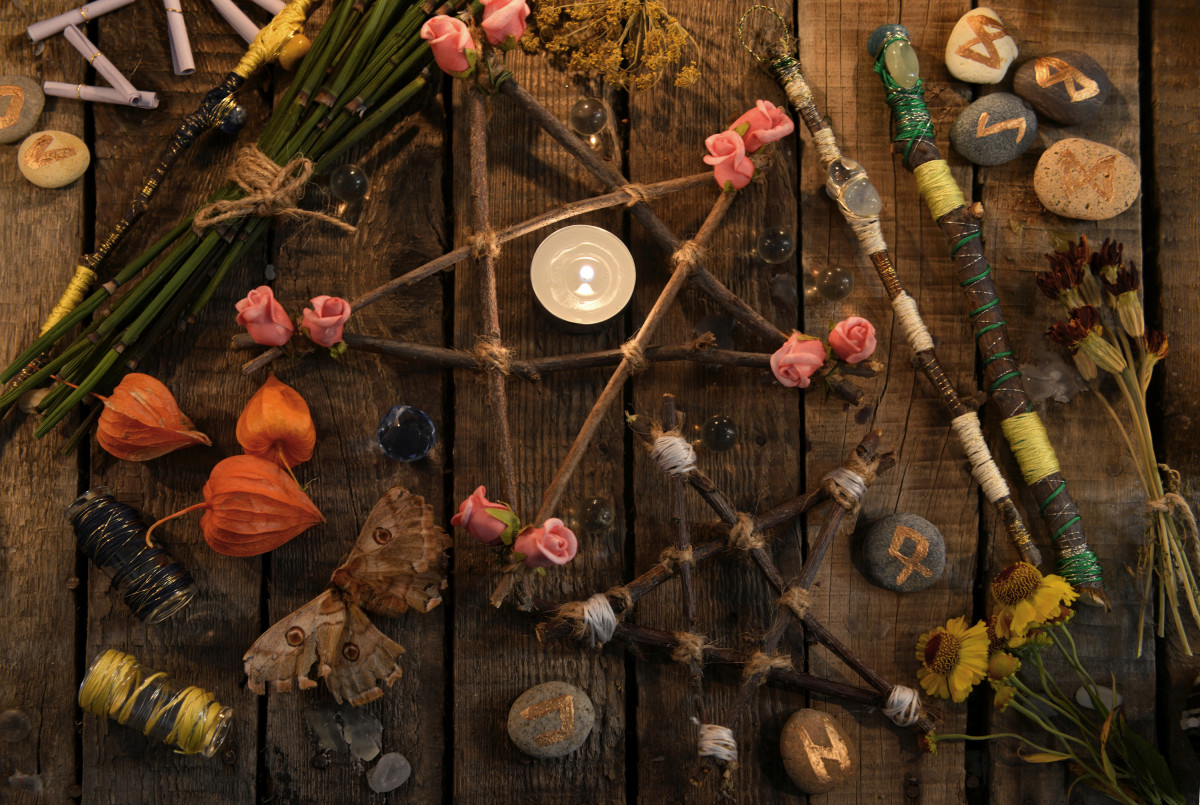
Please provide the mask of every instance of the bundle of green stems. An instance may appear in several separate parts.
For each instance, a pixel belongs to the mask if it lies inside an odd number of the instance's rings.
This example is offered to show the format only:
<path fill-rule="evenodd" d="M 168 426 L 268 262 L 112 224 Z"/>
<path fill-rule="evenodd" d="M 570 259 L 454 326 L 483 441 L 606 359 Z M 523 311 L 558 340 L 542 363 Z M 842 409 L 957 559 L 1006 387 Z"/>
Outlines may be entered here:
<path fill-rule="evenodd" d="M 1146 537 L 1139 558 L 1138 577 L 1141 599 L 1137 655 L 1141 657 L 1145 625 L 1152 598 L 1152 580 L 1157 577 L 1156 634 L 1164 637 L 1168 616 L 1185 654 L 1192 656 L 1181 609 L 1186 608 L 1195 626 L 1200 627 L 1196 568 L 1200 567 L 1196 523 L 1192 511 L 1179 492 L 1179 475 L 1157 459 L 1147 408 L 1147 393 L 1155 366 L 1168 354 L 1166 335 L 1146 328 L 1142 301 L 1139 295 L 1140 277 L 1135 265 L 1123 261 L 1123 245 L 1108 240 L 1094 253 L 1085 237 L 1048 256 L 1051 270 L 1036 277 L 1044 294 L 1064 304 L 1070 319 L 1052 325 L 1047 335 L 1071 349 L 1077 366 L 1124 439 L 1147 497 Z M 1111 376 L 1132 422 L 1130 428 L 1107 398 L 1100 383 L 1105 373 Z"/>
<path fill-rule="evenodd" d="M 18 354 L 0 377 L 0 384 L 10 381 L 35 357 L 55 349 L 58 353 L 40 369 L 0 397 L 0 412 L 51 378 L 62 379 L 36 406 L 42 417 L 34 434 L 40 438 L 52 429 L 91 393 L 109 391 L 171 327 L 194 318 L 206 305 L 236 263 L 268 229 L 271 220 L 253 215 L 227 220 L 198 234 L 192 227 L 194 212 L 116 273 L 69 314 Z M 281 167 L 300 154 L 314 162 L 314 175 L 324 172 L 345 152 L 403 108 L 426 85 L 431 53 L 428 43 L 418 37 L 421 24 L 434 13 L 455 13 L 466 0 L 450 0 L 435 11 L 432 0 L 376 0 L 372 3 L 338 0 L 285 94 L 274 109 L 256 146 Z M 206 203 L 242 198 L 246 194 L 232 181 L 213 194 Z M 67 446 L 71 448 L 88 431 L 87 421 Z M 134 285 L 114 299 L 116 291 L 146 272 Z M 112 307 L 92 318 L 111 299 Z"/>

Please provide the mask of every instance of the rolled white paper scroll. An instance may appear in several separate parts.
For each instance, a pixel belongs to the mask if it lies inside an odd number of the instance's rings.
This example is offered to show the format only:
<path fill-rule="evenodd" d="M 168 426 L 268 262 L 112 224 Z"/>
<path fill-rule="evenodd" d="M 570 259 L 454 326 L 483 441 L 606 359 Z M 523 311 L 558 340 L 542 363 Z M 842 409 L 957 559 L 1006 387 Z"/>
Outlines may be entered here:
<path fill-rule="evenodd" d="M 134 0 L 98 0 L 81 7 L 33 24 L 27 27 L 27 34 L 34 43 L 59 33 L 69 26 L 85 23 L 104 14 L 132 3 Z"/>
<path fill-rule="evenodd" d="M 130 101 L 127 94 L 122 91 L 113 88 L 71 84 L 60 82 L 44 82 L 43 89 L 46 95 L 67 98 L 76 98 L 83 101 L 100 102 L 131 106 L 147 109 L 155 109 L 158 105 L 158 100 L 155 93 L 146 91 L 138 91 L 136 100 Z"/>
<path fill-rule="evenodd" d="M 63 32 L 64 37 L 86 58 L 103 78 L 115 89 L 126 93 L 128 105 L 136 105 L 136 99 L 141 95 L 138 91 L 97 47 L 77 28 L 69 25 Z"/>
<path fill-rule="evenodd" d="M 168 37 L 174 72 L 178 75 L 191 75 L 195 70 L 195 65 L 191 49 L 187 30 L 179 0 L 162 0 L 166 13 Z"/>
<path fill-rule="evenodd" d="M 254 3 L 272 14 L 272 16 L 276 15 L 281 11 L 282 11 L 286 4 L 283 0 L 253 0 Z"/>
<path fill-rule="evenodd" d="M 260 29 L 230 0 L 212 0 L 212 4 L 224 18 L 247 43 L 252 43 Z"/>

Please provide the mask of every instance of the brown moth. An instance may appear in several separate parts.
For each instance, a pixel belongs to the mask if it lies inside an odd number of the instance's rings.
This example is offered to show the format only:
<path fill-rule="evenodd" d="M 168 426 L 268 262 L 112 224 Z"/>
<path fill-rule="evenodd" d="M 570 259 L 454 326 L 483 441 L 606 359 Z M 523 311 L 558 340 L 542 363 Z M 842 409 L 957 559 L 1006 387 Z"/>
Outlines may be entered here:
<path fill-rule="evenodd" d="M 347 559 L 334 571 L 330 585 L 321 594 L 272 626 L 251 647 L 243 658 L 249 689 L 262 695 L 268 682 L 274 691 L 291 692 L 294 682 L 300 690 L 316 687 L 317 682 L 309 676 L 314 664 L 337 701 L 359 706 L 382 696 L 381 681 L 389 686 L 402 675 L 399 660 L 405 649 L 376 629 L 363 610 L 395 618 L 410 608 L 426 613 L 442 602 L 440 591 L 446 587 L 444 550 L 452 543 L 446 533 L 434 523 L 432 509 L 423 499 L 398 486 L 388 491 L 372 509 Z"/>

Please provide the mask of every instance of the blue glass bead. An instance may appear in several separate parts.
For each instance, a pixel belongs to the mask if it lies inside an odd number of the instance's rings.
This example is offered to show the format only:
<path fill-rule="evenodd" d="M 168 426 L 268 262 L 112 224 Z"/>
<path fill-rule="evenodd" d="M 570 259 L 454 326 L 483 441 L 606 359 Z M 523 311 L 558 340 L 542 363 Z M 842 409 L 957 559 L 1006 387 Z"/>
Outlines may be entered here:
<path fill-rule="evenodd" d="M 703 444 L 710 450 L 717 452 L 727 451 L 735 446 L 739 437 L 739 430 L 731 418 L 727 416 L 717 415 L 709 418 L 702 427 L 701 438 Z"/>
<path fill-rule="evenodd" d="M 226 134 L 235 134 L 243 128 L 248 120 L 248 114 L 246 108 L 239 104 L 236 104 L 227 112 L 221 120 L 219 126 L 220 130 Z"/>
<path fill-rule="evenodd" d="M 909 31 L 905 26 L 897 24 L 886 24 L 876 28 L 869 36 L 867 44 L 867 49 L 872 59 L 876 58 L 886 39 L 894 33 L 902 33 L 905 37 L 909 37 Z"/>
<path fill-rule="evenodd" d="M 396 405 L 380 421 L 377 433 L 377 438 L 380 446 L 389 458 L 409 463 L 417 461 L 427 456 L 436 443 L 436 429 L 432 419 L 424 412 L 408 405 Z"/>
<path fill-rule="evenodd" d="M 329 185 L 330 193 L 343 202 L 350 203 L 363 199 L 368 192 L 370 184 L 369 178 L 363 169 L 355 164 L 344 164 L 332 170 L 329 175 Z"/>

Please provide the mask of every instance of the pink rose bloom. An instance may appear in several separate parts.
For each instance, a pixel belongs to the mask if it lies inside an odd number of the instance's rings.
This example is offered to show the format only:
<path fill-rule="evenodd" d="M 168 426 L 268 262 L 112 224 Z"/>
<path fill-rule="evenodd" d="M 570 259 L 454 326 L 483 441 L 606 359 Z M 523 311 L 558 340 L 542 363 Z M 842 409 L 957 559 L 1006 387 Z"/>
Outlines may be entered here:
<path fill-rule="evenodd" d="M 746 157 L 745 143 L 740 135 L 733 131 L 728 130 L 711 136 L 704 141 L 710 154 L 703 157 L 704 162 L 714 167 L 714 174 L 717 184 L 725 190 L 743 188 L 751 181 L 755 170 L 753 162 Z"/>
<path fill-rule="evenodd" d="M 575 534 L 558 518 L 547 519 L 542 528 L 530 529 L 519 535 L 514 542 L 513 549 L 525 556 L 524 563 L 532 568 L 564 564 L 574 558 L 577 552 L 577 540 Z"/>
<path fill-rule="evenodd" d="M 461 503 L 458 513 L 451 518 L 451 525 L 465 528 L 474 539 L 486 545 L 499 545 L 503 540 L 503 535 L 509 527 L 508 523 L 495 516 L 490 510 L 512 511 L 507 504 L 488 501 L 486 497 L 486 487 L 480 486 L 465 500 Z"/>
<path fill-rule="evenodd" d="M 526 20 L 531 10 L 524 0 L 482 0 L 483 10 L 481 26 L 490 44 L 497 46 L 511 47 L 522 37 L 526 29 Z"/>
<path fill-rule="evenodd" d="M 838 323 L 831 332 L 828 339 L 830 346 L 840 359 L 851 364 L 857 363 L 871 356 L 876 348 L 877 344 L 875 327 L 867 320 L 856 316 L 852 316 Z"/>
<path fill-rule="evenodd" d="M 755 153 L 766 144 L 779 140 L 793 132 L 794 125 L 789 115 L 769 101 L 757 100 L 755 108 L 748 111 L 737 119 L 729 128 L 735 131 L 743 126 L 748 127 L 742 134 L 747 153 Z"/>
<path fill-rule="evenodd" d="M 421 38 L 429 41 L 436 62 L 442 70 L 456 77 L 462 77 L 471 71 L 473 64 L 467 54 L 476 53 L 478 49 L 466 25 L 459 19 L 445 15 L 436 15 L 425 22 L 420 30 Z"/>
<path fill-rule="evenodd" d="M 255 343 L 270 346 L 281 346 L 287 343 L 294 333 L 294 326 L 282 306 L 277 302 L 270 287 L 264 285 L 250 291 L 246 298 L 238 301 L 234 306 L 238 312 L 236 321 L 238 325 L 245 327 Z"/>
<path fill-rule="evenodd" d="M 342 340 L 344 325 L 351 315 L 351 305 L 342 298 L 321 295 L 310 300 L 311 307 L 306 307 L 302 313 L 301 327 L 312 341 L 320 346 L 332 347 Z"/>
<path fill-rule="evenodd" d="M 827 359 L 824 345 L 820 340 L 796 332 L 771 356 L 770 363 L 772 371 L 778 381 L 785 387 L 807 388 L 810 384 L 812 375 L 822 367 Z"/>

